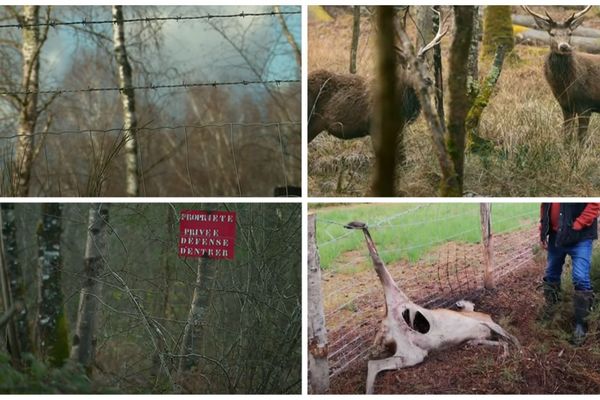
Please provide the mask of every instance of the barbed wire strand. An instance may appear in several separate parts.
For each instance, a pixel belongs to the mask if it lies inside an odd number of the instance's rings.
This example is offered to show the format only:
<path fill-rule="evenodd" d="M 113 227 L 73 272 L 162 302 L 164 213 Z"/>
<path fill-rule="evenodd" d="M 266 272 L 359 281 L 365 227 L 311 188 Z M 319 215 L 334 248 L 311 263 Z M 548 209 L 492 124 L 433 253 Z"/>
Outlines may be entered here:
<path fill-rule="evenodd" d="M 158 84 L 136 85 L 124 87 L 94 87 L 70 89 L 47 89 L 34 91 L 24 90 L 18 91 L 4 90 L 0 91 L 0 95 L 6 96 L 9 95 L 51 94 L 59 95 L 63 94 L 101 92 L 121 92 L 127 89 L 138 90 L 150 90 L 173 89 L 184 88 L 207 87 L 237 86 L 260 85 L 271 85 L 296 84 L 302 81 L 298 79 L 270 79 L 266 80 L 243 80 L 224 82 L 194 82 L 188 83 L 184 82 L 171 84 Z"/>
<path fill-rule="evenodd" d="M 301 14 L 300 10 L 296 11 L 285 11 L 253 12 L 243 12 L 232 14 L 208 14 L 196 16 L 151 17 L 142 17 L 123 19 L 122 23 L 152 22 L 153 21 L 173 21 L 177 22 L 195 20 L 205 20 L 218 19 L 256 17 L 284 15 L 296 15 Z M 97 20 L 89 20 L 85 19 L 77 21 L 63 21 L 52 19 L 46 22 L 30 24 L 24 24 L 18 23 L 0 25 L 0 29 L 5 29 L 16 28 L 20 29 L 36 27 L 52 27 L 80 25 L 88 26 L 89 25 L 98 25 L 115 24 L 118 22 L 113 19 Z"/>
<path fill-rule="evenodd" d="M 236 127 L 261 127 L 266 128 L 280 126 L 301 126 L 302 121 L 277 121 L 275 122 L 253 122 L 249 123 L 221 122 L 213 122 L 202 124 L 189 124 L 169 126 L 162 125 L 153 127 L 147 126 L 138 127 L 137 132 L 148 131 L 173 130 L 184 129 L 228 128 L 232 125 Z M 0 137 L 0 140 L 7 139 L 15 139 L 24 136 L 31 136 L 54 135 L 58 136 L 63 135 L 90 134 L 97 134 L 108 133 L 123 132 L 124 128 L 109 128 L 105 129 L 89 128 L 84 129 L 68 130 L 57 131 L 37 132 L 30 134 L 17 134 Z"/>

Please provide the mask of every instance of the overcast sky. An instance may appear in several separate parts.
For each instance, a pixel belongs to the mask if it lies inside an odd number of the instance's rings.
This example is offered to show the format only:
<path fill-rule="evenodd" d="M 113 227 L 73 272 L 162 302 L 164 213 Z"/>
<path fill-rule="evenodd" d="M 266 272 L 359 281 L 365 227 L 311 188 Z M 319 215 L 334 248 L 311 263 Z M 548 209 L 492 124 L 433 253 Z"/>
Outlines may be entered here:
<path fill-rule="evenodd" d="M 183 20 L 160 22 L 161 49 L 154 57 L 150 57 L 148 68 L 157 72 L 154 83 L 170 83 L 171 77 L 161 72 L 169 69 L 184 73 L 186 82 L 199 81 L 219 81 L 256 79 L 256 75 L 247 67 L 247 63 L 225 38 L 205 20 Z M 209 20 L 223 29 L 227 36 L 244 50 L 244 54 L 254 63 L 268 66 L 261 79 L 297 79 L 299 73 L 293 53 L 281 30 L 282 29 L 276 16 L 220 19 Z M 76 35 L 71 27 L 51 28 L 49 38 L 43 49 L 42 75 L 45 79 L 41 86 L 47 87 L 62 81 L 65 74 L 69 71 L 74 57 L 81 48 L 93 49 L 95 44 L 80 35 Z M 273 7 L 265 6 L 200 6 L 154 7 L 148 11 L 134 6 L 124 6 L 125 18 L 150 15 L 159 16 L 191 16 L 259 12 L 271 12 Z M 64 21 L 80 20 L 82 13 L 81 7 L 76 11 L 68 6 L 54 8 L 55 16 Z M 299 45 L 301 42 L 301 14 L 285 15 L 288 26 Z M 88 6 L 83 12 L 89 12 L 90 19 L 111 19 L 110 6 Z M 113 28 L 109 25 L 97 25 L 94 27 L 110 37 Z M 126 35 L 139 28 L 134 22 L 126 24 L 127 30 Z M 299 11 L 301 7 L 283 6 L 284 11 Z M 151 43 L 141 51 L 154 52 Z M 271 48 L 270 57 L 265 48 Z M 131 53 L 135 55 L 136 49 L 131 49 Z"/>

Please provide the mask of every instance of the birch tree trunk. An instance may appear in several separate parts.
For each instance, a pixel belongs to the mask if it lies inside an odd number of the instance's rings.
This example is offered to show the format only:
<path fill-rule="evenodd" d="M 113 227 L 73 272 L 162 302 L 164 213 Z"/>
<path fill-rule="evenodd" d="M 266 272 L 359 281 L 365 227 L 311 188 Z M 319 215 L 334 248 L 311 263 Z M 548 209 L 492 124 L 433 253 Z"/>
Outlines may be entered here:
<path fill-rule="evenodd" d="M 308 333 L 309 349 L 308 353 L 309 369 L 309 383 L 312 394 L 322 394 L 328 392 L 329 386 L 328 343 L 321 284 L 321 271 L 318 250 L 316 242 L 316 214 L 308 214 L 308 221 L 308 321 Z"/>
<path fill-rule="evenodd" d="M 6 270 L 7 278 L 10 288 L 10 292 L 13 304 L 19 304 L 15 319 L 16 329 L 18 337 L 21 352 L 31 352 L 32 348 L 27 316 L 28 316 L 25 299 L 26 288 L 22 269 L 18 259 L 18 250 L 16 232 L 16 222 L 13 203 L 1 203 L 1 223 L 4 257 L 4 266 Z"/>
<path fill-rule="evenodd" d="M 206 315 L 206 311 L 210 304 L 211 293 L 210 292 L 213 286 L 213 282 L 216 274 L 215 261 L 208 258 L 201 258 L 198 263 L 196 281 L 186 326 L 184 332 L 181 351 L 181 356 L 178 369 L 180 373 L 190 369 L 198 364 L 199 357 L 196 354 L 205 333 L 204 326 Z"/>
<path fill-rule="evenodd" d="M 71 359 L 82 365 L 88 371 L 93 363 L 95 354 L 95 336 L 98 306 L 101 296 L 102 282 L 98 279 L 105 268 L 105 258 L 107 254 L 107 223 L 109 219 L 109 204 L 91 204 L 89 211 L 87 237 L 84 260 L 84 273 L 85 279 L 81 290 L 74 338 L 72 350 Z"/>
<path fill-rule="evenodd" d="M 21 91 L 25 93 L 20 100 L 20 111 L 18 125 L 18 137 L 14 164 L 12 174 L 12 183 L 15 196 L 24 197 L 28 195 L 34 154 L 34 135 L 38 114 L 39 67 L 39 55 L 43 42 L 40 37 L 39 18 L 39 6 L 24 5 L 21 15 L 17 17 L 23 28 L 21 29 L 22 35 L 21 49 L 22 63 L 22 72 Z"/>
<path fill-rule="evenodd" d="M 129 196 L 139 196 L 140 192 L 139 184 L 140 178 L 140 172 L 138 158 L 137 130 L 138 126 L 135 108 L 135 98 L 132 80 L 132 68 L 126 53 L 124 26 L 122 6 L 112 6 L 112 14 L 114 23 L 113 32 L 113 39 L 114 51 L 119 73 L 119 85 L 121 89 L 120 93 L 123 110 L 123 124 L 125 145 L 124 143 L 126 162 L 126 194 Z"/>
<path fill-rule="evenodd" d="M 299 46 L 294 37 L 290 31 L 286 22 L 284 15 L 280 14 L 281 11 L 279 6 L 275 6 L 273 7 L 275 14 L 276 12 L 282 29 L 283 33 L 294 52 L 295 57 L 298 68 L 300 70 L 302 66 L 302 62 L 301 51 Z"/>
<path fill-rule="evenodd" d="M 37 231 L 38 241 L 39 285 L 39 299 L 37 323 L 39 335 L 39 348 L 42 358 L 47 360 L 52 366 L 61 366 L 69 354 L 67 322 L 63 307 L 63 295 L 61 287 L 61 272 L 62 268 L 61 251 L 61 205 L 56 203 L 42 203 L 41 208 L 42 217 Z"/>

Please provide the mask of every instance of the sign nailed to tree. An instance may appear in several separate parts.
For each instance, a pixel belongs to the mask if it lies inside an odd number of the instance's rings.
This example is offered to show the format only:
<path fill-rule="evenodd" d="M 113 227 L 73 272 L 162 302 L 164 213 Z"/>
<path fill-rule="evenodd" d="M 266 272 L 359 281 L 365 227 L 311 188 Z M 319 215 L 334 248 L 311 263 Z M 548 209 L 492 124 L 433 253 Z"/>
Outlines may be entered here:
<path fill-rule="evenodd" d="M 236 212 L 214 211 L 185 210 L 181 211 L 180 220 L 179 257 L 207 257 L 213 259 L 233 259 L 236 231 Z"/>

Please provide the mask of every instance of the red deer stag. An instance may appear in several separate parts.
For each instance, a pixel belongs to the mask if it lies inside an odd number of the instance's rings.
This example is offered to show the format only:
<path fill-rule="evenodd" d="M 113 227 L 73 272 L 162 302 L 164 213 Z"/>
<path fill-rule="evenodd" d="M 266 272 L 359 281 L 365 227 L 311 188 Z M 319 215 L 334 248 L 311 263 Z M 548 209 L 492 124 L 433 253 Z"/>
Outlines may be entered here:
<path fill-rule="evenodd" d="M 558 22 L 552 19 L 546 11 L 546 16 L 534 12 L 529 7 L 524 6 L 525 10 L 532 15 L 539 28 L 546 31 L 550 36 L 550 52 L 546 58 L 544 69 L 545 77 L 563 112 L 563 133 L 568 136 L 574 127 L 575 119 L 578 118 L 578 138 L 581 144 L 585 141 L 590 117 L 593 112 L 600 113 L 600 55 L 596 55 L 579 52 L 574 50 L 570 42 L 572 33 L 583 21 L 583 17 L 593 6 L 588 6 L 580 12 L 574 13 L 563 22 Z"/>
<path fill-rule="evenodd" d="M 340 74 L 324 70 L 317 70 L 308 75 L 308 140 L 309 144 L 317 135 L 324 131 L 340 139 L 353 139 L 363 137 L 370 134 L 373 106 L 372 89 L 374 85 L 363 77 L 351 74 Z M 422 109 L 415 90 L 415 83 L 413 75 L 408 73 L 404 67 L 400 66 L 398 70 L 397 92 L 401 100 L 402 106 L 400 111 L 404 117 L 405 125 L 414 122 Z M 422 59 L 425 53 L 439 43 L 447 31 L 440 22 L 438 31 L 433 40 L 419 50 L 418 57 Z M 402 61 L 404 57 L 399 50 L 398 56 Z M 431 84 L 432 80 L 428 80 L 427 84 Z M 400 62 L 401 66 L 406 63 Z"/>
<path fill-rule="evenodd" d="M 378 373 L 385 370 L 398 369 L 416 365 L 422 362 L 430 351 L 446 348 L 464 343 L 483 345 L 503 346 L 506 355 L 509 342 L 520 348 L 518 340 L 493 321 L 488 314 L 473 311 L 473 304 L 464 300 L 457 303 L 461 311 L 445 309 L 426 309 L 412 302 L 398 286 L 388 271 L 380 257 L 366 225 L 361 222 L 352 222 L 344 226 L 349 229 L 362 229 L 373 264 L 383 287 L 385 302 L 385 314 L 380 331 L 375 340 L 375 344 L 384 346 L 393 352 L 393 356 L 383 359 L 369 361 L 366 388 L 367 395 L 373 393 L 375 380 Z"/>

